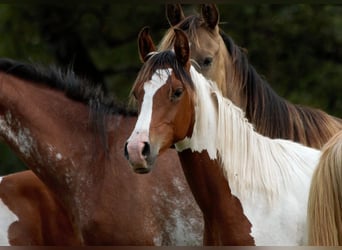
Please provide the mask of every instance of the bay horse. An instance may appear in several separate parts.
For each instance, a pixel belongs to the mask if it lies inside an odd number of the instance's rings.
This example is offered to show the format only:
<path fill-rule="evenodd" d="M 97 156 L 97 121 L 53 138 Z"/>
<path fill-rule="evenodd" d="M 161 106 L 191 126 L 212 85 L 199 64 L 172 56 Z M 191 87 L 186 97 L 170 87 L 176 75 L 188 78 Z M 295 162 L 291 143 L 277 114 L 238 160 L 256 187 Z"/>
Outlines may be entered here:
<path fill-rule="evenodd" d="M 139 37 L 139 47 L 140 57 L 145 61 L 132 88 L 131 92 L 139 107 L 138 119 L 132 132 L 125 145 L 125 154 L 134 171 L 138 173 L 149 173 L 156 159 L 172 146 L 177 149 L 183 169 L 195 198 L 203 213 L 205 224 L 204 239 L 206 245 L 307 245 L 306 211 L 309 188 L 312 174 L 320 156 L 320 151 L 289 140 L 271 139 L 256 132 L 251 124 L 246 119 L 243 111 L 222 95 L 214 82 L 207 79 L 191 65 L 189 42 L 185 33 L 179 29 L 175 29 L 174 49 L 156 53 L 154 44 L 149 34 L 143 30 Z"/>
<path fill-rule="evenodd" d="M 322 149 L 322 154 L 317 167 L 312 178 L 309 196 L 308 211 L 308 215 L 309 245 L 328 246 L 342 246 L 342 131 L 340 131 L 327 142 Z"/>
<path fill-rule="evenodd" d="M 67 212 L 56 197 L 38 177 L 31 170 L 27 170 L 0 177 L 0 246 L 12 244 L 13 245 L 63 245 L 74 246 L 81 245 L 81 240 L 72 224 Z"/>
<path fill-rule="evenodd" d="M 166 7 L 166 16 L 169 23 L 172 27 L 167 31 L 158 46 L 159 51 L 172 48 L 175 37 L 173 27 L 183 30 L 188 36 L 190 44 L 191 56 L 193 65 L 206 77 L 216 82 L 223 95 L 230 99 L 233 103 L 241 108 L 246 114 L 247 119 L 255 126 L 256 131 L 266 136 L 273 138 L 280 138 L 292 140 L 314 148 L 320 149 L 332 136 L 342 129 L 342 119 L 330 115 L 321 110 L 291 103 L 278 95 L 265 80 L 257 72 L 253 66 L 249 61 L 245 49 L 240 48 L 219 26 L 220 14 L 215 4 L 202 4 L 200 14 L 196 14 L 185 17 L 180 4 L 168 4 Z"/>
<path fill-rule="evenodd" d="M 43 67 L 37 64 L 28 64 L 6 59 L 0 59 L 0 136 L 22 160 L 44 183 L 64 208 L 81 243 L 85 245 L 201 245 L 203 230 L 203 218 L 185 179 L 177 154 L 174 150 L 168 150 L 156 165 L 162 165 L 149 176 L 141 177 L 132 172 L 122 153 L 124 149 L 123 145 L 137 119 L 136 113 L 119 104 L 111 97 L 105 95 L 101 88 L 95 86 L 85 79 L 78 78 L 71 69 L 64 70 L 53 66 Z M 17 243 L 10 240 L 17 232 L 8 230 L 8 244 Z M 21 220 L 15 208 L 7 207 L 13 213 Z M 14 222 L 6 225 L 11 229 L 14 224 L 21 224 Z M 28 210 L 27 218 L 31 217 Z"/>

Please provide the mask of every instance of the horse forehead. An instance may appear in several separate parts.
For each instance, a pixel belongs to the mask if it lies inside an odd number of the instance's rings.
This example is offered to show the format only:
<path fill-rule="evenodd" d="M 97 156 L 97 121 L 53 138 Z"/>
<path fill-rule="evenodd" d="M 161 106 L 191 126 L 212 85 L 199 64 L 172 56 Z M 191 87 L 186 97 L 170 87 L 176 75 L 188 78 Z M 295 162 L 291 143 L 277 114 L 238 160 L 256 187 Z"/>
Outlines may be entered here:
<path fill-rule="evenodd" d="M 153 97 L 156 92 L 162 87 L 167 84 L 168 80 L 171 76 L 173 73 L 171 68 L 167 69 L 159 69 L 155 71 L 151 78 L 151 80 L 144 82 L 143 88 L 144 90 L 144 96 L 147 97 Z"/>
<path fill-rule="evenodd" d="M 198 48 L 206 50 L 217 50 L 219 47 L 219 41 L 220 43 L 219 37 L 220 39 L 219 35 L 216 35 L 210 31 L 209 31 L 204 27 L 199 27 L 194 34 L 190 40 L 191 45 L 194 44 L 193 48 Z"/>

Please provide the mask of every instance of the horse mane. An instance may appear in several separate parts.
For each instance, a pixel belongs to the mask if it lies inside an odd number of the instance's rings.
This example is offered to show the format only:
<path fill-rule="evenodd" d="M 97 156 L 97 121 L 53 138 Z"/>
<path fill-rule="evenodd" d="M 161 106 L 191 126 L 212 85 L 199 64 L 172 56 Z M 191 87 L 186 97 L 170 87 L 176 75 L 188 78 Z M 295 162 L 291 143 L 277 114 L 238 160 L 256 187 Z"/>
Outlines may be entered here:
<path fill-rule="evenodd" d="M 159 69 L 167 69 L 171 68 L 175 74 L 178 79 L 185 83 L 189 83 L 190 87 L 193 88 L 193 84 L 190 76 L 181 64 L 177 60 L 174 52 L 170 50 L 165 51 L 152 53 L 149 57 L 147 61 L 143 64 L 138 74 L 133 86 L 132 90 L 134 90 L 136 85 L 142 87 L 141 83 L 143 83 L 151 79 L 152 75 Z M 131 91 L 130 95 L 131 97 L 133 93 Z"/>
<path fill-rule="evenodd" d="M 342 246 L 342 131 L 340 131 L 327 142 L 322 149 L 322 154 L 313 176 L 309 195 L 308 210 L 308 235 L 309 245 L 330 246 Z"/>
<path fill-rule="evenodd" d="M 165 34 L 163 38 L 160 42 L 158 46 L 159 51 L 172 48 L 174 43 L 175 37 L 173 30 L 176 28 L 180 29 L 186 32 L 189 39 L 189 41 L 194 41 L 192 42 L 198 43 L 198 38 L 196 30 L 203 25 L 206 25 L 206 23 L 201 16 L 197 13 L 196 14 L 189 16 L 185 18 L 175 26 L 170 28 Z"/>
<path fill-rule="evenodd" d="M 342 129 L 342 119 L 331 116 L 320 110 L 291 103 L 278 95 L 262 77 L 258 74 L 253 66 L 249 62 L 245 50 L 236 45 L 232 39 L 220 29 L 221 36 L 232 58 L 233 67 L 234 83 L 236 91 L 241 91 L 242 95 L 245 99 L 242 109 L 246 111 L 246 117 L 254 124 L 257 131 L 272 138 L 283 138 L 293 140 L 317 148 L 321 148 L 330 137 L 338 131 Z"/>
<path fill-rule="evenodd" d="M 102 85 L 93 83 L 86 79 L 80 77 L 75 74 L 71 67 L 63 69 L 55 65 L 43 66 L 41 64 L 35 63 L 30 64 L 16 61 L 11 59 L 1 58 L 0 61 L 0 71 L 34 83 L 42 84 L 57 90 L 63 91 L 68 98 L 88 105 L 93 109 L 109 114 L 136 115 L 136 112 L 128 109 L 124 104 L 120 103 L 112 97 L 107 95 Z"/>
<path fill-rule="evenodd" d="M 222 93 L 217 88 L 215 83 L 205 78 L 192 67 L 192 74 L 193 80 L 196 84 L 197 91 L 196 96 L 201 96 L 205 100 L 198 99 L 196 103 L 206 102 L 209 96 L 198 92 L 205 92 L 210 93 L 205 85 L 210 85 L 211 94 L 216 102 L 216 107 L 217 119 L 216 132 L 212 131 L 208 136 L 207 127 L 196 123 L 200 122 L 208 123 L 208 119 L 204 119 L 200 120 L 196 119 L 194 133 L 212 137 L 214 132 L 216 137 L 204 141 L 215 141 L 216 146 L 223 172 L 227 179 L 233 193 L 238 193 L 244 198 L 248 199 L 253 198 L 253 192 L 251 190 L 264 194 L 269 203 L 278 198 L 282 190 L 292 188 L 298 183 L 303 183 L 300 179 L 304 176 L 309 184 L 310 177 L 319 155 L 319 151 L 294 142 L 280 139 L 271 139 L 260 134 L 255 131 L 253 126 L 245 117 L 243 110 L 236 106 L 228 99 L 222 96 Z M 204 112 L 199 105 L 196 112 L 203 116 L 207 116 L 209 112 Z M 199 132 L 195 130 L 203 127 L 205 131 Z M 236 178 L 240 178 L 244 181 L 236 181 Z M 194 79 L 197 74 L 201 76 Z M 213 151 L 209 147 L 208 151 Z M 202 105 L 205 107 L 210 105 Z"/>
<path fill-rule="evenodd" d="M 101 142 L 107 152 L 108 147 L 107 143 L 106 122 L 106 115 L 108 114 L 112 115 L 117 114 L 128 116 L 134 116 L 137 114 L 135 110 L 127 108 L 124 104 L 119 102 L 105 92 L 102 85 L 93 83 L 84 78 L 78 77 L 70 67 L 63 69 L 54 65 L 50 65 L 45 67 L 37 63 L 32 64 L 15 61 L 10 59 L 2 58 L 0 61 L 0 71 L 25 80 L 29 81 L 34 84 L 41 84 L 63 92 L 69 98 L 76 101 L 81 102 L 89 106 L 90 110 L 90 121 L 93 126 L 94 130 L 99 136 Z"/>

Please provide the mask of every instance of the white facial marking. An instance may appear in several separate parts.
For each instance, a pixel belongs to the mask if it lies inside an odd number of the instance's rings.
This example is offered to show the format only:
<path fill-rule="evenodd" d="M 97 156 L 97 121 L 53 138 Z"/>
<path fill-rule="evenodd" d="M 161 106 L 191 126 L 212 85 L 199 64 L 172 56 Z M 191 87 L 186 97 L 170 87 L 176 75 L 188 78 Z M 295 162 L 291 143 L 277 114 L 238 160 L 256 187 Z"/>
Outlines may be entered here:
<path fill-rule="evenodd" d="M 135 127 L 128 141 L 132 140 L 136 136 L 142 133 L 146 133 L 148 138 L 149 133 L 148 133 L 151 121 L 152 116 L 153 100 L 154 95 L 162 86 L 166 84 L 166 82 L 170 75 L 173 69 L 160 69 L 155 72 L 150 81 L 144 83 L 144 91 L 145 91 L 143 100 L 140 113 Z"/>
<path fill-rule="evenodd" d="M 0 200 L 0 244 L 1 246 L 10 245 L 8 238 L 8 230 L 10 225 L 16 221 L 18 221 L 18 217 L 5 205 L 1 199 Z M 2 177 L 0 177 L 0 184 L 2 180 Z"/>

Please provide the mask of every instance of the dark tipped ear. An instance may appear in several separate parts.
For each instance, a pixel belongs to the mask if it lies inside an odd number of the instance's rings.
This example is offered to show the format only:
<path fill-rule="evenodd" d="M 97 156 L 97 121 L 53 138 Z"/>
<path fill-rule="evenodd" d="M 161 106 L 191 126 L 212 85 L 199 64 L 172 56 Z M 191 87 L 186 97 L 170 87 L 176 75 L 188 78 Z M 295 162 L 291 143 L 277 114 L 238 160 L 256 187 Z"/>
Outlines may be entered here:
<path fill-rule="evenodd" d="M 177 60 L 184 66 L 189 62 L 190 56 L 190 51 L 189 44 L 187 36 L 182 30 L 178 29 L 174 29 L 175 35 L 174 49 Z"/>
<path fill-rule="evenodd" d="M 147 60 L 147 55 L 151 52 L 156 51 L 156 48 L 151 37 L 149 33 L 149 27 L 145 26 L 140 32 L 138 36 L 138 47 L 140 59 L 143 63 L 144 62 Z"/>
<path fill-rule="evenodd" d="M 176 25 L 185 18 L 183 11 L 181 7 L 181 4 L 166 4 L 166 17 L 171 27 Z"/>
<path fill-rule="evenodd" d="M 202 4 L 201 7 L 201 14 L 203 18 L 207 24 L 209 28 L 213 29 L 218 25 L 219 19 L 219 13 L 217 8 L 215 4 Z"/>

